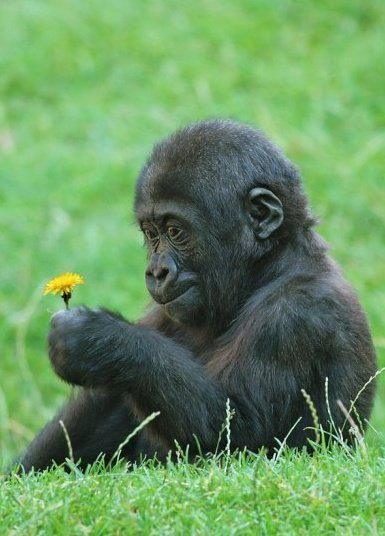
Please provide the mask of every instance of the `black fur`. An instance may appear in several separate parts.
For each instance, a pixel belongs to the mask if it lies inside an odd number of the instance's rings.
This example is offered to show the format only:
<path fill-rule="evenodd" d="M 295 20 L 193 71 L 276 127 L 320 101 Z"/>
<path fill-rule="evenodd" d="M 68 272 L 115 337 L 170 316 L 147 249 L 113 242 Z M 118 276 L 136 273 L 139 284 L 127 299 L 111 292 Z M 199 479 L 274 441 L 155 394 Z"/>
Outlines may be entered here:
<path fill-rule="evenodd" d="M 58 420 L 63 420 L 70 437 L 76 459 L 85 467 L 103 453 L 108 460 L 140 419 L 157 410 L 161 413 L 122 452 L 130 461 L 155 452 L 161 458 L 178 443 L 184 450 L 188 445 L 192 455 L 198 452 L 197 439 L 203 452 L 214 452 L 224 422 L 227 398 L 235 412 L 231 425 L 231 447 L 257 450 L 265 446 L 271 453 L 298 419 L 302 418 L 287 439 L 288 445 L 303 448 L 314 435 L 312 417 L 300 389 L 310 394 L 323 427 L 328 430 L 329 420 L 324 381 L 327 377 L 330 408 L 335 426 L 342 428 L 345 418 L 336 404 L 339 398 L 347 408 L 376 369 L 376 360 L 365 316 L 354 293 L 328 255 L 325 244 L 312 228 L 316 220 L 311 216 L 297 169 L 259 132 L 247 126 L 227 121 L 214 120 L 193 124 L 156 145 L 139 178 L 136 191 L 135 209 L 139 224 L 147 236 L 150 263 L 146 273 L 147 286 L 156 303 L 149 315 L 136 325 L 106 310 L 93 310 L 83 307 L 54 315 L 49 336 L 49 355 L 56 373 L 66 381 L 82 389 L 33 442 L 20 462 L 25 469 L 43 469 L 54 462 L 62 463 L 68 455 L 68 447 Z M 363 423 L 370 415 L 374 393 L 374 381 L 360 395 L 355 407 Z"/>

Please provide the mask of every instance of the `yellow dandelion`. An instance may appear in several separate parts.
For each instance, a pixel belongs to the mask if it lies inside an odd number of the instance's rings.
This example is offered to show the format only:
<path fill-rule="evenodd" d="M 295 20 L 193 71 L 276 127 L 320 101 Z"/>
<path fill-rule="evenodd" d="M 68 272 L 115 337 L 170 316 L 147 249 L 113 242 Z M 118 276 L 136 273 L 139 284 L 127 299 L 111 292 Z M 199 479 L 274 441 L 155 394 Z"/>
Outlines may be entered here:
<path fill-rule="evenodd" d="M 67 310 L 68 308 L 68 303 L 72 295 L 72 291 L 75 286 L 85 283 L 84 279 L 78 274 L 67 272 L 50 280 L 46 285 L 44 291 L 44 295 L 51 293 L 55 295 L 60 292 L 63 299 L 66 305 Z"/>

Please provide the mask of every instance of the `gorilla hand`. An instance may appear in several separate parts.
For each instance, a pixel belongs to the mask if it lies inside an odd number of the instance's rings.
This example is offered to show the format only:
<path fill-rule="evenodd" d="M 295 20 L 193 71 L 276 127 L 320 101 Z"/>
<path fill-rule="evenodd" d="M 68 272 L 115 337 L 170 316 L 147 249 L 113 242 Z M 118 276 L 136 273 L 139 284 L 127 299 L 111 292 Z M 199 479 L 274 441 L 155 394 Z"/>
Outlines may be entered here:
<path fill-rule="evenodd" d="M 117 356 L 117 350 L 123 346 L 119 344 L 125 337 L 130 326 L 122 317 L 105 310 L 90 309 L 84 306 L 73 309 L 60 311 L 51 318 L 51 329 L 48 337 L 49 355 L 53 367 L 58 376 L 68 383 L 85 386 L 89 384 L 88 380 L 99 375 L 107 380 L 113 361 Z"/>

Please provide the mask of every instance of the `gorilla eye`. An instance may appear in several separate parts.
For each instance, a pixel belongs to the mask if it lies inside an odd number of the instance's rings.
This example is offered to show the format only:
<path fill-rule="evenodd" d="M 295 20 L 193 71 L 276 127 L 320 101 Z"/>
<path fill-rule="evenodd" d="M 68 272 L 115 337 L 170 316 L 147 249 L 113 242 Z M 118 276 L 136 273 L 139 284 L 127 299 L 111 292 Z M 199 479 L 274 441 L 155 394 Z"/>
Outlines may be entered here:
<path fill-rule="evenodd" d="M 147 227 L 143 229 L 143 231 L 146 237 L 149 241 L 153 243 L 157 241 L 158 237 L 158 234 L 156 230 L 152 228 Z"/>
<path fill-rule="evenodd" d="M 184 238 L 184 234 L 182 230 L 178 228 L 173 226 L 169 226 L 167 229 L 167 235 L 171 241 L 175 243 L 179 243 L 183 242 Z"/>

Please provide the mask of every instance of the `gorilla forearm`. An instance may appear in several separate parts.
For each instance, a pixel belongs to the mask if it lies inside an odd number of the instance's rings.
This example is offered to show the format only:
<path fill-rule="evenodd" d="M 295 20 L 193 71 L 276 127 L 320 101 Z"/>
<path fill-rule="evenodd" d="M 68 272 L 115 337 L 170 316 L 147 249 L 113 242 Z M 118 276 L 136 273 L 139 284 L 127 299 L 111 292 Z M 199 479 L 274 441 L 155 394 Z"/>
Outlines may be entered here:
<path fill-rule="evenodd" d="M 161 415 L 150 424 L 154 431 L 172 447 L 174 438 L 182 445 L 191 444 L 195 434 L 204 447 L 210 447 L 218 441 L 218 435 L 225 418 L 225 411 L 227 395 L 223 387 L 214 379 L 209 376 L 201 365 L 194 358 L 191 351 L 154 329 L 130 324 L 121 317 L 105 311 L 94 311 L 84 308 L 61 313 L 53 319 L 50 340 L 50 359 L 57 374 L 67 382 L 89 388 L 100 387 L 105 388 L 114 393 L 129 394 L 140 414 L 145 415 L 158 410 Z"/>

